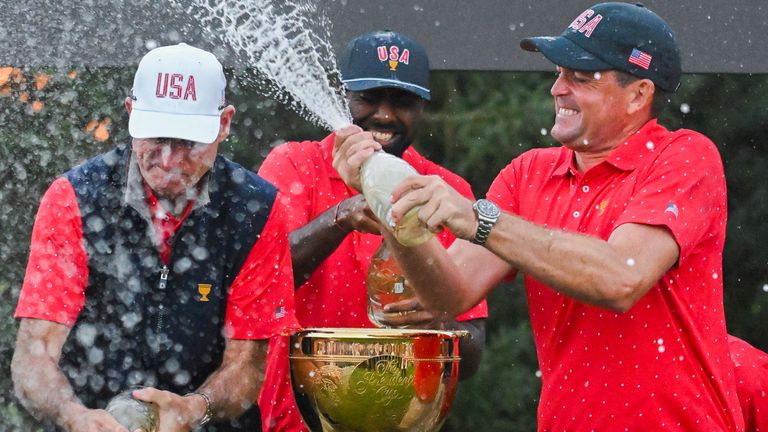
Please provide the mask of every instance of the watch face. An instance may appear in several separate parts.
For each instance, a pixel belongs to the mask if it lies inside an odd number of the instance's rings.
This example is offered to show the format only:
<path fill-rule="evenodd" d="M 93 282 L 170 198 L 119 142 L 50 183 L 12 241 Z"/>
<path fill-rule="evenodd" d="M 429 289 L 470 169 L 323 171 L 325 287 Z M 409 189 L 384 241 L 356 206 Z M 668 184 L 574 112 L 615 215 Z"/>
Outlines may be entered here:
<path fill-rule="evenodd" d="M 477 201 L 477 209 L 479 213 L 486 217 L 491 218 L 495 218 L 500 215 L 500 211 L 497 205 L 490 201 L 483 199 Z"/>

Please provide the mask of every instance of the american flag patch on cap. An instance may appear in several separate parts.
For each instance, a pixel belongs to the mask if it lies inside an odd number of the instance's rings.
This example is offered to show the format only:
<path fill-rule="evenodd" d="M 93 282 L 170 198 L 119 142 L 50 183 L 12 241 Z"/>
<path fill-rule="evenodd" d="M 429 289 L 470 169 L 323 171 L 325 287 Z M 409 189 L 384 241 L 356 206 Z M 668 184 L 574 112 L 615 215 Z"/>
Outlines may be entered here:
<path fill-rule="evenodd" d="M 652 56 L 644 52 L 634 48 L 631 54 L 628 59 L 629 62 L 638 66 L 646 70 L 649 69 L 651 60 L 652 60 Z"/>
<path fill-rule="evenodd" d="M 286 313 L 285 307 L 281 306 L 280 306 L 275 309 L 274 316 L 277 320 L 278 319 L 285 317 Z"/>

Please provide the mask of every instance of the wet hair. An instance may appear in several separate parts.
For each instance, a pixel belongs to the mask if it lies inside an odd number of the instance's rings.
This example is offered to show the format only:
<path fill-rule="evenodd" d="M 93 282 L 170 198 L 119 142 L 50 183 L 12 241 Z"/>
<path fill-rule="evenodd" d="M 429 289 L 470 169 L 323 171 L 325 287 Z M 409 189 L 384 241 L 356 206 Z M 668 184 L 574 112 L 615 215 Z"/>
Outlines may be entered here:
<path fill-rule="evenodd" d="M 664 110 L 670 102 L 670 93 L 663 90 L 658 86 L 655 85 L 655 90 L 651 107 L 651 113 L 653 117 L 658 117 Z M 643 78 L 631 74 L 620 70 L 613 70 L 617 82 L 621 87 L 625 87 Z"/>

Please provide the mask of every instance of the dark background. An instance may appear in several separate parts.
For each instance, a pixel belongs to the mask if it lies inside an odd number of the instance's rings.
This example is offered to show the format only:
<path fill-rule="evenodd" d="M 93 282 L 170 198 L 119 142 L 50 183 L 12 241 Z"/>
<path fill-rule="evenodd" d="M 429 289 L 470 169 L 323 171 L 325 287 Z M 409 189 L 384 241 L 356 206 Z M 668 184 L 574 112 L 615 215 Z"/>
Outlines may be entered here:
<path fill-rule="evenodd" d="M 332 22 L 330 42 L 337 52 L 355 35 L 372 30 L 389 29 L 400 31 L 422 42 L 428 50 L 434 70 L 530 71 L 552 69 L 547 62 L 535 56 L 527 55 L 518 48 L 519 40 L 527 36 L 559 34 L 572 20 L 595 1 L 585 0 L 475 0 L 325 0 L 316 2 L 320 11 Z M 184 10 L 193 0 L 27 0 L 23 1 L 5 1 L 0 11 L 0 65 L 120 66 L 136 64 L 145 52 L 148 40 L 163 45 L 182 41 L 211 50 L 215 48 L 225 64 L 234 66 L 238 58 L 229 48 L 211 45 L 210 34 Z M 749 73 L 766 72 L 767 47 L 765 33 L 768 26 L 768 4 L 762 0 L 735 0 L 725 3 L 719 0 L 651 0 L 641 2 L 666 19 L 678 35 L 684 53 L 683 64 L 685 72 L 707 72 Z"/>

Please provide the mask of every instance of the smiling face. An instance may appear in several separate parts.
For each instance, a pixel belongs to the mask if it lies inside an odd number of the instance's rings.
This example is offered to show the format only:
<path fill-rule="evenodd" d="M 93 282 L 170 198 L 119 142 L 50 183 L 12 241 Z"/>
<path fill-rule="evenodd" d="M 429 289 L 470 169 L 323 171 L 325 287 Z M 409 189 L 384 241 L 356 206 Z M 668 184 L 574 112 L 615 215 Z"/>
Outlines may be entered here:
<path fill-rule="evenodd" d="M 550 90 L 555 102 L 555 123 L 551 130 L 552 137 L 565 146 L 577 151 L 602 151 L 615 147 L 617 139 L 623 139 L 628 124 L 634 120 L 629 108 L 635 89 L 631 86 L 622 86 L 617 82 L 615 72 L 611 71 L 594 72 L 576 71 L 558 66 L 558 77 Z"/>
<path fill-rule="evenodd" d="M 347 97 L 354 124 L 372 133 L 374 139 L 380 143 L 385 151 L 399 157 L 412 143 L 417 133 L 419 124 L 422 118 L 425 101 L 418 96 L 410 92 L 395 88 L 376 88 L 362 91 L 347 91 Z"/>

